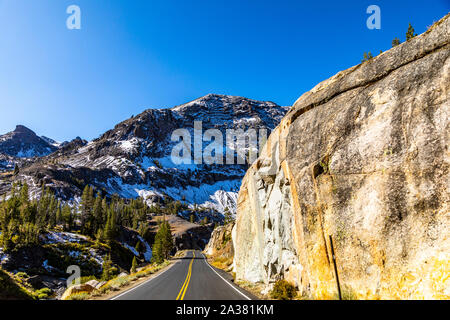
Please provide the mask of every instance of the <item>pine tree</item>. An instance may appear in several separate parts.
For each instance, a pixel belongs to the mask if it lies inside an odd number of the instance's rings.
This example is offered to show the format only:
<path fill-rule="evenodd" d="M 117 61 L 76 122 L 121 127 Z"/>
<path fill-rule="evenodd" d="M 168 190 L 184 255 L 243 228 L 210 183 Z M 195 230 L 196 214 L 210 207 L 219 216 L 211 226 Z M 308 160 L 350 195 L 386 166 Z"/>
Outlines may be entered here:
<path fill-rule="evenodd" d="M 135 248 L 138 253 L 141 252 L 142 248 L 142 243 L 139 241 L 138 241 L 135 247 Z"/>
<path fill-rule="evenodd" d="M 368 61 L 373 58 L 373 57 L 370 51 L 368 53 L 364 52 L 363 57 L 362 63 L 363 62 L 364 62 Z"/>
<path fill-rule="evenodd" d="M 410 40 L 418 35 L 414 33 L 416 32 L 415 31 L 411 24 L 410 23 L 406 34 L 406 41 Z"/>
<path fill-rule="evenodd" d="M 400 45 L 401 42 L 400 41 L 397 37 L 393 39 L 392 42 L 392 47 L 394 47 Z"/>
<path fill-rule="evenodd" d="M 174 247 L 170 224 L 167 222 L 164 223 L 163 234 L 163 250 L 165 259 L 168 259 L 173 248 Z"/>
<path fill-rule="evenodd" d="M 50 229 L 55 227 L 57 222 L 57 218 L 56 217 L 57 213 L 57 209 L 58 203 L 55 197 L 51 196 L 50 198 L 49 196 L 49 205 L 47 209 L 47 216 L 48 226 Z"/>
<path fill-rule="evenodd" d="M 116 216 L 113 210 L 110 210 L 108 214 L 108 218 L 106 224 L 104 232 L 104 237 L 108 242 L 112 241 L 116 238 L 118 229 L 117 228 L 116 220 Z"/>
<path fill-rule="evenodd" d="M 21 188 L 20 193 L 20 199 L 22 204 L 28 204 L 29 202 L 29 187 L 27 183 L 24 183 Z"/>
<path fill-rule="evenodd" d="M 83 191 L 80 205 L 81 221 L 82 233 L 88 235 L 94 235 L 93 224 L 93 216 L 92 212 L 94 200 L 93 193 L 93 188 L 88 185 L 87 184 Z"/>
<path fill-rule="evenodd" d="M 66 204 L 66 205 L 63 206 L 62 213 L 62 218 L 64 229 L 65 231 L 70 230 L 72 229 L 73 225 L 73 221 L 72 210 L 70 206 Z"/>
<path fill-rule="evenodd" d="M 132 262 L 132 266 L 130 272 L 132 273 L 136 273 L 137 263 L 136 255 L 135 257 L 134 255 Z"/>
<path fill-rule="evenodd" d="M 56 214 L 56 222 L 57 224 L 61 224 L 63 222 L 62 215 L 61 204 L 59 201 L 58 204 Z"/>
<path fill-rule="evenodd" d="M 14 169 L 14 174 L 15 176 L 19 174 L 20 170 L 18 165 L 16 163 Z"/>
<path fill-rule="evenodd" d="M 107 281 L 111 279 L 118 273 L 118 269 L 115 267 L 114 266 L 111 259 L 111 257 L 109 254 L 104 260 L 103 266 L 102 277 L 101 277 L 103 281 Z"/>
<path fill-rule="evenodd" d="M 230 212 L 228 207 L 226 207 L 224 213 L 224 218 L 225 216 L 224 223 L 225 224 L 230 224 L 228 223 L 234 222 L 233 216 L 232 216 L 231 212 Z"/>
<path fill-rule="evenodd" d="M 95 201 L 93 207 L 93 227 L 92 225 L 93 232 L 97 235 L 98 233 L 98 229 L 102 228 L 103 222 L 103 211 L 102 200 L 100 192 L 96 195 Z"/>
<path fill-rule="evenodd" d="M 167 221 L 163 221 L 160 225 L 157 233 L 155 237 L 155 241 L 153 247 L 153 252 L 152 261 L 159 264 L 169 257 L 174 245 L 173 244 L 173 239 L 170 227 L 170 225 Z"/>

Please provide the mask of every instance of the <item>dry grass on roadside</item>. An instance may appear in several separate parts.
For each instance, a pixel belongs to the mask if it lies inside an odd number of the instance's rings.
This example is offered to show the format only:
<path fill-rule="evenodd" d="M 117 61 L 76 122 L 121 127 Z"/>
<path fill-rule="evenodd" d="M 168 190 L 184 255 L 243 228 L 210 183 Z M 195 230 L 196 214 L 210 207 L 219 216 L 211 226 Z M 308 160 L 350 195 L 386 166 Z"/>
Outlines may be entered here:
<path fill-rule="evenodd" d="M 236 280 L 235 283 L 240 287 L 251 293 L 257 297 L 261 300 L 270 300 L 270 298 L 268 294 L 264 294 L 262 293 L 266 288 L 264 284 L 262 283 L 252 283 L 242 280 Z"/>
<path fill-rule="evenodd" d="M 94 290 L 94 291 L 90 293 L 86 292 L 81 292 L 73 294 L 66 299 L 69 300 L 88 300 L 94 297 L 100 297 L 108 294 L 112 292 L 118 291 L 136 281 L 141 278 L 145 277 L 157 272 L 162 269 L 168 266 L 171 262 L 166 260 L 166 261 L 159 265 L 152 264 L 142 269 L 135 273 L 131 274 L 127 276 L 118 277 L 108 281 L 107 283 L 98 290 Z"/>
<path fill-rule="evenodd" d="M 217 268 L 227 271 L 227 272 L 230 271 L 231 267 L 233 263 L 233 257 L 229 257 L 229 258 L 218 256 L 220 257 L 214 257 L 209 259 L 210 264 Z"/>

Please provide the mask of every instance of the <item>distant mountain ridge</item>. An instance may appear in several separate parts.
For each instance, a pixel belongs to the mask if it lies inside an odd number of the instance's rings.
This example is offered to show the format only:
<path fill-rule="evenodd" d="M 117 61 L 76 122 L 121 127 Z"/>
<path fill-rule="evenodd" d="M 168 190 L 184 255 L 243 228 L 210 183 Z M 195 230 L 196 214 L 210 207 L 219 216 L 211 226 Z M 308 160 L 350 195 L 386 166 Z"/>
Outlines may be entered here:
<path fill-rule="evenodd" d="M 35 134 L 35 132 L 22 125 L 17 125 L 14 131 L 5 134 L 0 136 L 0 153 L 13 157 L 24 158 L 41 157 L 49 154 L 57 150 L 57 144 L 54 140 L 44 137 L 40 137 Z"/>
<path fill-rule="evenodd" d="M 149 204 L 163 200 L 167 196 L 175 200 L 184 201 L 193 206 L 198 205 L 222 213 L 228 208 L 231 212 L 235 211 L 238 190 L 248 165 L 208 165 L 204 164 L 174 165 L 170 157 L 173 146 L 177 143 L 170 141 L 173 131 L 181 128 L 186 129 L 193 135 L 194 121 L 202 121 L 203 131 L 216 128 L 225 134 L 226 129 L 267 129 L 268 133 L 275 128 L 288 109 L 271 102 L 264 102 L 240 97 L 211 94 L 188 103 L 168 109 L 149 109 L 136 116 L 122 122 L 89 143 L 79 138 L 64 144 L 58 149 L 53 146 L 53 153 L 46 155 L 37 162 L 24 168 L 16 179 L 27 181 L 37 195 L 43 183 L 54 190 L 61 199 L 78 201 L 85 184 L 89 184 L 109 195 L 117 194 L 127 198 L 143 197 Z M 6 192 L 4 183 L 0 190 L 0 194 Z M 203 143 L 205 147 L 210 143 Z"/>

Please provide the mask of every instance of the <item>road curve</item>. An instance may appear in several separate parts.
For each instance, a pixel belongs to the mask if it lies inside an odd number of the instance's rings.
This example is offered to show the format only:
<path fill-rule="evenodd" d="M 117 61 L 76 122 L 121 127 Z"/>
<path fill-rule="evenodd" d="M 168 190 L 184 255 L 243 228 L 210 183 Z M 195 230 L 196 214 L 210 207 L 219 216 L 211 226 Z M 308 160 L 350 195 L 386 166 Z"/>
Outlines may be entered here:
<path fill-rule="evenodd" d="M 153 278 L 111 299 L 112 300 L 248 300 L 256 298 L 248 293 L 237 287 L 230 281 L 226 279 L 226 275 L 220 270 L 215 269 L 208 264 L 203 254 L 199 251 L 189 251 L 185 257 L 179 259 L 172 267 Z"/>

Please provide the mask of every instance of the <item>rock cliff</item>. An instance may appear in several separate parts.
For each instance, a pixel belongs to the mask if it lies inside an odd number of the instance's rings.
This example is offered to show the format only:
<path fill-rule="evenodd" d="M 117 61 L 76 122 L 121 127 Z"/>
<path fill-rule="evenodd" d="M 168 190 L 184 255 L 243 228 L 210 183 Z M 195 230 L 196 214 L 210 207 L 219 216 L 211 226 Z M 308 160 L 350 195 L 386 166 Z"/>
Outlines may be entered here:
<path fill-rule="evenodd" d="M 225 258 L 233 257 L 234 253 L 233 247 L 231 239 L 232 235 L 232 230 L 234 226 L 234 223 L 230 223 L 223 226 L 219 226 L 215 228 L 211 234 L 211 237 L 207 245 L 204 250 L 207 255 L 214 256 L 221 255 L 219 256 L 224 256 L 225 254 Z"/>
<path fill-rule="evenodd" d="M 204 252 L 208 257 L 211 264 L 218 268 L 222 269 L 226 271 L 232 271 L 234 267 L 233 262 L 234 254 L 234 250 L 232 241 L 232 233 L 234 229 L 235 223 L 228 223 L 227 225 L 221 226 L 216 227 L 212 233 L 209 242 L 205 248 Z"/>
<path fill-rule="evenodd" d="M 302 95 L 270 136 L 261 155 L 247 172 L 239 193 L 236 225 L 233 235 L 235 254 L 235 270 L 237 279 L 270 284 L 282 277 L 294 283 L 303 295 L 318 299 L 339 298 L 339 290 L 342 298 L 383 299 L 450 298 L 449 187 L 450 43 L 450 15 L 446 15 L 425 33 L 366 62 L 339 73 Z"/>

